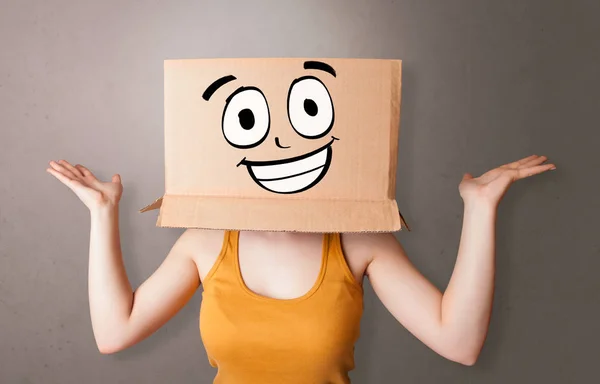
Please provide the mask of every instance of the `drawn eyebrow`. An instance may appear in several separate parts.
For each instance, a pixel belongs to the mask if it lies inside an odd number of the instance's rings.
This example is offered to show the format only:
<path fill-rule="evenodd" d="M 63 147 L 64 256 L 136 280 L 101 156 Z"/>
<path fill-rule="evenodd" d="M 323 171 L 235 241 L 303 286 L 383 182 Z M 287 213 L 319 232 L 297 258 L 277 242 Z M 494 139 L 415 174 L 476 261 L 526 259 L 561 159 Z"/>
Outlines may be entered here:
<path fill-rule="evenodd" d="M 304 64 L 304 69 L 310 69 L 321 70 L 329 73 L 333 76 L 336 77 L 336 71 L 329 65 L 323 62 L 317 61 L 306 61 Z"/>
<path fill-rule="evenodd" d="M 203 99 L 207 101 L 209 100 L 213 93 L 217 90 L 222 86 L 231 81 L 236 80 L 236 77 L 232 75 L 228 75 L 220 78 L 216 80 L 210 85 L 207 88 L 204 92 L 202 96 Z"/>

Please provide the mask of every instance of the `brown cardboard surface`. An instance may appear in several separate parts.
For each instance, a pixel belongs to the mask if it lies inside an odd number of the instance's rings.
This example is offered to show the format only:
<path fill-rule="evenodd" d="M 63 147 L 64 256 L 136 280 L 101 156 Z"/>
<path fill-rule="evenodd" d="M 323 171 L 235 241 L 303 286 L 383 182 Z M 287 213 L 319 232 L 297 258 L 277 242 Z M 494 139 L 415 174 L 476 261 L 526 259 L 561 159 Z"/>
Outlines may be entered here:
<path fill-rule="evenodd" d="M 360 59 L 252 58 L 248 59 L 194 59 L 165 61 L 165 195 L 142 210 L 160 209 L 157 226 L 226 229 L 322 232 L 395 231 L 405 227 L 395 200 L 397 156 L 400 110 L 401 60 Z"/>

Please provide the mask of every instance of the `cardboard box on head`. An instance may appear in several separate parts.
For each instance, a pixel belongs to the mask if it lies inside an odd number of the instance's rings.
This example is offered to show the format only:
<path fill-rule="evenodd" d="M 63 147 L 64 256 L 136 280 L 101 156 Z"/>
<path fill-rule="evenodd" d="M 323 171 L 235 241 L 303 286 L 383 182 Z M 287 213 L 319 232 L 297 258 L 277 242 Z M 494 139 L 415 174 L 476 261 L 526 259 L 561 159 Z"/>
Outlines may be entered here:
<path fill-rule="evenodd" d="M 395 200 L 396 172 L 401 93 L 401 61 L 375 59 L 234 58 L 228 59 L 202 59 L 166 60 L 164 66 L 165 150 L 165 195 L 140 211 L 160 209 L 157 226 L 241 230 L 320 232 L 392 232 L 405 227 Z"/>

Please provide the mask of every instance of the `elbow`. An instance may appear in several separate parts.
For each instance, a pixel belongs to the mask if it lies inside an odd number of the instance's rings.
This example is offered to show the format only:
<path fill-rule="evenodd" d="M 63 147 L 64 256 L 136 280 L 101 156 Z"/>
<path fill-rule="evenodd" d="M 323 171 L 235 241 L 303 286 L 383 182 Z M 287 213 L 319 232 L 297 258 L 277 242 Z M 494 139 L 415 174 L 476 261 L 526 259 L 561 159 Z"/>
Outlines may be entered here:
<path fill-rule="evenodd" d="M 104 355 L 114 354 L 127 348 L 130 344 L 130 339 L 125 331 L 122 327 L 111 327 L 100 330 L 94 329 L 94 337 L 98 351 Z"/>
<path fill-rule="evenodd" d="M 483 347 L 483 340 L 468 338 L 464 337 L 454 337 L 445 340 L 446 342 L 439 349 L 441 355 L 451 361 L 466 366 L 471 366 L 475 365 L 479 357 Z"/>
<path fill-rule="evenodd" d="M 127 348 L 126 344 L 117 339 L 100 339 L 96 338 L 96 345 L 100 353 L 104 355 L 114 354 L 123 350 Z"/>
<path fill-rule="evenodd" d="M 450 348 L 439 349 L 438 352 L 441 356 L 453 362 L 466 366 L 474 366 L 478 359 L 480 354 L 481 348 L 469 347 L 462 345 L 456 345 Z"/>
<path fill-rule="evenodd" d="M 469 355 L 463 356 L 459 359 L 455 359 L 454 361 L 465 366 L 474 366 L 478 358 L 478 354 L 471 354 Z"/>
<path fill-rule="evenodd" d="M 97 346 L 98 350 L 101 354 L 106 355 L 114 354 L 122 350 L 122 349 L 124 349 L 119 346 L 113 344 L 109 344 L 101 343 L 97 342 Z"/>
<path fill-rule="evenodd" d="M 457 353 L 451 354 L 448 358 L 452 361 L 465 366 L 473 366 L 477 362 L 480 352 L 479 350 L 464 350 L 462 351 L 457 351 Z"/>

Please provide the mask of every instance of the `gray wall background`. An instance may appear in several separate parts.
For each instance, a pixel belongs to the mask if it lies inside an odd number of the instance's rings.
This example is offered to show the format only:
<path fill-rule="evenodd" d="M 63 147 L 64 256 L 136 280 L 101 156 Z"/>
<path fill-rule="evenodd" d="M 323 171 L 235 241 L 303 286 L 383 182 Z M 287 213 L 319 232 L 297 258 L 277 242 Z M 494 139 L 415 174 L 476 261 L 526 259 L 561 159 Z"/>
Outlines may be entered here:
<path fill-rule="evenodd" d="M 210 383 L 215 373 L 207 362 L 198 331 L 199 294 L 161 330 L 138 345 L 115 355 L 100 355 L 93 340 L 87 299 L 88 212 L 72 193 L 44 172 L 48 160 L 63 158 L 85 164 L 105 178 L 119 171 L 125 184 L 121 223 L 126 267 L 134 288 L 147 278 L 163 259 L 181 230 L 154 228 L 156 214 L 138 214 L 136 210 L 163 193 L 162 61 L 168 58 L 289 56 L 398 58 L 405 60 L 398 179 L 398 202 L 413 231 L 398 234 L 414 264 L 442 290 L 447 284 L 456 256 L 463 209 L 456 187 L 463 172 L 480 173 L 494 166 L 535 153 L 548 155 L 559 167 L 556 171 L 515 184 L 500 206 L 497 235 L 497 288 L 489 337 L 477 365 L 467 368 L 438 357 L 395 322 L 367 286 L 365 314 L 352 377 L 355 383 L 576 383 L 597 381 L 600 268 L 598 155 L 600 94 L 600 1 L 505 0 L 501 1 L 456 0 L 318 1 L 132 1 L 2 0 L 0 10 L 0 383 Z"/>

